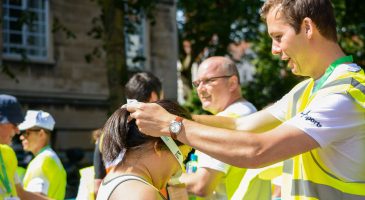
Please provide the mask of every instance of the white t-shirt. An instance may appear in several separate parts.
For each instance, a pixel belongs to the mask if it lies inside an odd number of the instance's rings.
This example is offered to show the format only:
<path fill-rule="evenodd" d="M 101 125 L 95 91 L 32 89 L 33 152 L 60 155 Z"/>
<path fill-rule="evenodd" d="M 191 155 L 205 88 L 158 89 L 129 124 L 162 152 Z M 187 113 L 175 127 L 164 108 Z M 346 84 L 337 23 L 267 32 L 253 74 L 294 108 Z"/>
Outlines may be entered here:
<path fill-rule="evenodd" d="M 254 105 L 249 102 L 245 100 L 241 100 L 234 103 L 229 106 L 223 111 L 217 114 L 217 116 L 237 117 L 241 117 L 247 115 L 248 115 L 257 111 Z M 219 171 L 224 173 L 225 174 L 228 172 L 230 165 L 227 164 L 199 151 L 195 151 L 198 157 L 198 168 L 207 168 Z M 221 181 L 217 186 L 212 195 L 205 198 L 210 200 L 215 199 L 227 199 L 226 191 L 225 186 L 225 177 L 223 177 Z"/>
<path fill-rule="evenodd" d="M 365 158 L 364 154 L 365 150 L 365 109 L 355 102 L 350 96 L 342 94 L 331 94 L 324 97 L 323 96 L 313 99 L 303 112 L 299 113 L 287 121 L 285 121 L 285 116 L 289 99 L 287 95 L 267 109 L 271 114 L 286 124 L 299 128 L 319 143 L 320 147 L 317 152 L 324 164 L 337 176 L 347 181 L 365 181 Z M 347 70 L 354 71 L 361 68 L 356 65 L 346 65 L 342 64 L 336 68 L 331 77 L 335 77 Z"/>

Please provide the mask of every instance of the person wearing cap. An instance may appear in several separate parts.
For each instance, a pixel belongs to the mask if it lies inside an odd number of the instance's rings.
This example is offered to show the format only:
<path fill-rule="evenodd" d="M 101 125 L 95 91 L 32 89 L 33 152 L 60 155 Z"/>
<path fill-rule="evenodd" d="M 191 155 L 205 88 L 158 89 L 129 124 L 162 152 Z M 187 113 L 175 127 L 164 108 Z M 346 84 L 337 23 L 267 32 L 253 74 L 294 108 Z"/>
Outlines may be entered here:
<path fill-rule="evenodd" d="M 0 187 L 0 199 L 5 199 L 17 196 L 16 185 L 20 183 L 20 179 L 16 177 L 17 159 L 15 153 L 11 147 L 9 146 L 15 134 L 19 132 L 17 125 L 18 124 L 23 121 L 24 117 L 21 110 L 21 107 L 16 98 L 12 96 L 2 94 L 0 97 L 0 178 L 1 182 Z"/>
<path fill-rule="evenodd" d="M 55 121 L 49 113 L 39 110 L 28 110 L 24 121 L 17 127 L 22 131 L 22 135 L 20 137 L 24 150 L 32 152 L 35 157 L 29 164 L 26 171 L 23 182 L 25 190 L 41 194 L 49 197 L 53 199 L 64 199 L 66 187 L 66 172 L 59 158 L 49 144 L 51 131 L 54 129 Z"/>
<path fill-rule="evenodd" d="M 22 112 L 21 107 L 16 98 L 12 96 L 3 94 L 0 94 L 0 144 L 5 144 L 10 145 L 11 141 L 15 134 L 19 132 L 19 130 L 17 126 L 17 124 L 21 123 L 24 119 L 23 113 Z"/>
<path fill-rule="evenodd" d="M 8 200 L 27 199 L 37 200 L 38 199 L 49 199 L 37 194 L 25 191 L 24 190 L 16 173 L 17 166 L 18 162 L 14 150 L 9 146 L 15 134 L 19 133 L 18 124 L 22 122 L 24 118 L 20 104 L 14 96 L 4 94 L 0 94 L 0 181 L 0 199 Z"/>

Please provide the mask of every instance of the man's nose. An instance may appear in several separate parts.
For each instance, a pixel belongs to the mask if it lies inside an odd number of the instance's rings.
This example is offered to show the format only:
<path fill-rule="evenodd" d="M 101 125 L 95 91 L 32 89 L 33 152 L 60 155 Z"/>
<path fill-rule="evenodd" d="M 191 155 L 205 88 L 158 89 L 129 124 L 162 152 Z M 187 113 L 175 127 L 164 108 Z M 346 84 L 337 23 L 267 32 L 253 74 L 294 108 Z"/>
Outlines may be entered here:
<path fill-rule="evenodd" d="M 19 138 L 21 141 L 25 139 L 24 135 L 22 133 Z"/>
<path fill-rule="evenodd" d="M 198 93 L 202 92 L 205 88 L 204 86 L 204 84 L 205 86 L 204 81 L 201 81 L 197 87 L 196 88 Z"/>
<path fill-rule="evenodd" d="M 272 54 L 275 55 L 279 55 L 281 52 L 281 48 L 277 45 L 273 43 L 272 44 Z"/>

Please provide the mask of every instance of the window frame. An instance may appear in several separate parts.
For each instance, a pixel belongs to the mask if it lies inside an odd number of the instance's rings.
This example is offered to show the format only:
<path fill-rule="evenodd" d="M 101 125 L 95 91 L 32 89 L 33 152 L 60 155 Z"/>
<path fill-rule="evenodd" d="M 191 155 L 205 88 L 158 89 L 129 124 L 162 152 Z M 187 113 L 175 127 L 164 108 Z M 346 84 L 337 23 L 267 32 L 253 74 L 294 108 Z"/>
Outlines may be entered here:
<path fill-rule="evenodd" d="M 2 59 L 12 61 L 27 61 L 37 63 L 41 63 L 50 64 L 54 63 L 53 54 L 53 49 L 51 33 L 50 6 L 50 0 L 37 0 L 40 1 L 44 1 L 44 9 L 43 11 L 45 16 L 44 21 L 45 30 L 43 39 L 45 40 L 45 44 L 44 49 L 47 55 L 31 55 L 28 53 L 23 54 L 17 53 L 5 52 L 5 48 L 11 48 L 11 45 L 14 45 L 14 43 L 10 43 L 10 33 L 9 35 L 9 39 L 8 43 L 5 43 L 5 32 L 9 31 L 10 32 L 14 30 L 11 30 L 9 25 L 8 29 L 4 29 L 4 24 L 2 28 Z M 28 24 L 23 23 L 21 29 L 22 41 L 19 46 L 26 51 L 28 51 L 33 48 L 32 45 L 26 44 L 28 39 L 29 35 L 42 35 L 42 31 L 38 31 L 35 33 L 30 33 Z M 2 15 L 3 19 L 3 23 L 8 23 L 10 24 L 10 12 L 8 16 L 5 16 L 5 3 L 10 3 L 9 0 L 3 0 L 2 5 L 1 4 L 3 11 Z M 25 10 L 29 2 L 28 0 L 21 0 L 21 10 Z M 13 7 L 9 4 L 7 4 L 7 9 Z M 35 45 L 35 48 L 40 48 L 40 46 Z M 41 8 L 35 8 L 38 10 Z"/>

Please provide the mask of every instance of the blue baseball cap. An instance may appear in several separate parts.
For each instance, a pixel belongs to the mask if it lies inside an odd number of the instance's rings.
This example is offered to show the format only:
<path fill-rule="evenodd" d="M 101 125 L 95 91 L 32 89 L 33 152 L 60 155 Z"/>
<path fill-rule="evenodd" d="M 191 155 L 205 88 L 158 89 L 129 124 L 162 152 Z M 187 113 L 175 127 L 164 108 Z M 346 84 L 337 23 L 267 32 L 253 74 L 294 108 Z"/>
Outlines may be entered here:
<path fill-rule="evenodd" d="M 16 125 L 24 121 L 24 116 L 22 112 L 21 106 L 17 100 L 16 97 L 4 94 L 0 94 L 0 124 L 11 123 Z"/>

